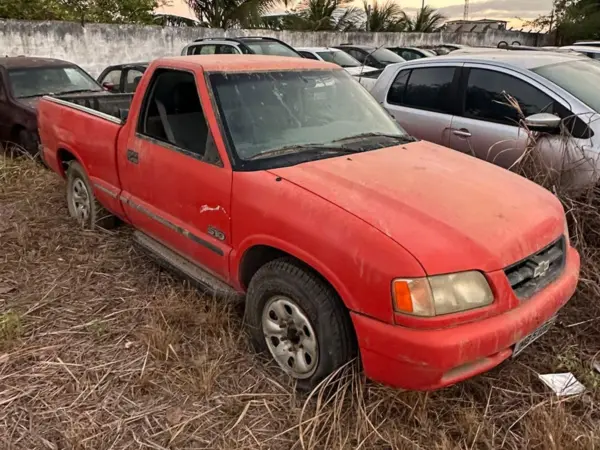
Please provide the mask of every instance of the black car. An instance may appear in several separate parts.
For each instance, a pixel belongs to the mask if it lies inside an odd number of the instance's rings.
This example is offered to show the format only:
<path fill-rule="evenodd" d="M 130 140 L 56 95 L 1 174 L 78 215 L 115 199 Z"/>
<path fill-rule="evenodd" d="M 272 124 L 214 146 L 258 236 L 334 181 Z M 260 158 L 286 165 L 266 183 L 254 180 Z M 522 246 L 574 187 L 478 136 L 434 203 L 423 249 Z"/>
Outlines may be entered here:
<path fill-rule="evenodd" d="M 344 51 L 348 53 L 364 65 L 376 68 L 383 68 L 390 64 L 396 63 L 405 62 L 405 59 L 386 48 L 380 47 L 362 45 L 342 44 L 334 47 Z"/>
<path fill-rule="evenodd" d="M 100 75 L 97 80 L 99 84 L 103 86 L 107 90 L 114 93 L 132 93 L 136 91 L 137 86 L 149 64 L 149 63 L 144 62 L 142 63 L 136 63 L 113 65 L 106 68 Z"/>
<path fill-rule="evenodd" d="M 37 128 L 37 106 L 40 99 L 45 95 L 63 95 L 68 94 L 79 95 L 92 92 L 105 92 L 97 82 L 86 72 L 78 66 L 70 62 L 56 59 L 20 56 L 0 58 L 0 152 L 4 149 L 7 142 L 16 144 L 34 156 L 38 152 L 39 138 Z"/>
<path fill-rule="evenodd" d="M 226 54 L 253 54 L 283 56 L 296 57 L 304 57 L 292 47 L 284 42 L 272 37 L 245 36 L 243 37 L 230 37 L 208 38 L 197 39 L 182 50 L 182 55 Z"/>
<path fill-rule="evenodd" d="M 420 48 L 408 47 L 386 47 L 391 51 L 395 53 L 407 61 L 412 60 L 428 57 L 437 56 L 437 54 L 430 50 Z"/>

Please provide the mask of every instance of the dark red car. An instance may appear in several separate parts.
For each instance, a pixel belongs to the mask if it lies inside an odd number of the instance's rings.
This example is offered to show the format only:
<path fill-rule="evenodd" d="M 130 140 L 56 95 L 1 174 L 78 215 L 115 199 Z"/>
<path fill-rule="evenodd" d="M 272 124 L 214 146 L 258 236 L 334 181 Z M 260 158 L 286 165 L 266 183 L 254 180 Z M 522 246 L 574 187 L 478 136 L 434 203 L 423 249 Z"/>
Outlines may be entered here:
<path fill-rule="evenodd" d="M 7 143 L 16 143 L 32 154 L 36 154 L 38 150 L 39 139 L 37 129 L 37 105 L 42 96 L 50 94 L 52 95 L 97 92 L 103 91 L 102 87 L 85 71 L 73 63 L 55 59 L 27 57 L 8 57 L 0 59 L 0 145 Z"/>

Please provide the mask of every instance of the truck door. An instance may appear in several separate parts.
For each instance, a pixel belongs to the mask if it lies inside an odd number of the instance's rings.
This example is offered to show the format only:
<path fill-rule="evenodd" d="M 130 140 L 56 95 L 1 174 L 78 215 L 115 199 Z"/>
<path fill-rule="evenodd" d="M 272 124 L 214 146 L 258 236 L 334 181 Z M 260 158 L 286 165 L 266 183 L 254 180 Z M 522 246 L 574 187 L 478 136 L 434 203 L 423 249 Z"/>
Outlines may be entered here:
<path fill-rule="evenodd" d="M 129 218 L 136 227 L 224 280 L 228 281 L 228 260 L 231 239 L 230 226 L 230 200 L 232 173 L 228 161 L 223 161 L 215 145 L 213 133 L 208 125 L 204 112 L 210 109 L 210 102 L 204 85 L 204 94 L 199 95 L 198 85 L 194 73 L 182 70 L 160 68 L 155 71 L 147 89 L 138 114 L 132 115 L 128 120 L 131 127 L 125 142 L 119 142 L 119 164 L 122 187 L 124 207 Z"/>

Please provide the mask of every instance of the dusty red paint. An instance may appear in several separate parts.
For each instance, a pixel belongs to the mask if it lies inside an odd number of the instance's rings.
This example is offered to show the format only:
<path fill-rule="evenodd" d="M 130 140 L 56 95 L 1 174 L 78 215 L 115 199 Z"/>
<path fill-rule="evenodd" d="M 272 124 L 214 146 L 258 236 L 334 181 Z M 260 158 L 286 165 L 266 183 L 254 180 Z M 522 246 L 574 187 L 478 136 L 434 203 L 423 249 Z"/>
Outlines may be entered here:
<path fill-rule="evenodd" d="M 511 346 L 553 314 L 571 297 L 578 280 L 579 258 L 575 250 L 569 247 L 567 265 L 560 278 L 522 305 L 517 300 L 502 269 L 546 246 L 564 232 L 562 206 L 549 192 L 505 170 L 426 142 L 421 142 L 271 170 L 244 172 L 232 171 L 203 72 L 332 68 L 328 63 L 291 58 L 221 55 L 164 59 L 152 63 L 135 93 L 127 123 L 123 127 L 79 111 L 46 101 L 40 103 L 40 131 L 46 161 L 53 170 L 62 173 L 57 151 L 64 148 L 81 162 L 96 187 L 95 195 L 113 213 L 193 260 L 241 292 L 246 289 L 239 275 L 245 252 L 258 245 L 275 247 L 301 260 L 321 274 L 333 286 L 351 312 L 366 374 L 376 380 L 403 388 L 432 389 L 451 384 L 491 368 L 511 354 Z M 155 68 L 174 67 L 194 71 L 203 108 L 224 166 L 209 165 L 137 137 L 135 130 L 142 98 Z M 392 312 L 391 281 L 398 277 L 418 277 L 473 269 L 484 272 L 495 296 L 492 306 L 428 319 L 405 316 Z M 139 154 L 140 165 L 128 164 L 125 150 L 134 148 Z M 151 218 L 159 216 L 187 232 L 177 232 Z M 210 225 L 224 232 L 225 240 L 218 240 L 207 232 Z M 188 238 L 193 233 L 214 247 L 212 251 Z M 131 206 L 130 200 L 149 211 L 146 215 Z"/>

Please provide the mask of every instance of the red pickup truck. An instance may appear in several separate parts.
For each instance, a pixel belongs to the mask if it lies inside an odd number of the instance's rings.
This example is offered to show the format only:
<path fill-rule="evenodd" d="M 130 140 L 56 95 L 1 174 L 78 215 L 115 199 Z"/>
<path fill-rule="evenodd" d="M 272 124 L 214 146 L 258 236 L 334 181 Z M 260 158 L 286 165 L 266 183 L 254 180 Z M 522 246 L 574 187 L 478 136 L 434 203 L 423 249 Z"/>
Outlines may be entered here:
<path fill-rule="evenodd" d="M 83 225 L 114 225 L 115 217 L 135 227 L 135 240 L 169 266 L 220 293 L 246 294 L 246 325 L 256 348 L 269 352 L 281 369 L 296 379 L 299 389 L 309 389 L 358 354 L 368 378 L 407 389 L 430 390 L 450 385 L 490 369 L 519 352 L 548 329 L 558 311 L 574 293 L 579 275 L 579 255 L 570 245 L 562 205 L 550 192 L 519 176 L 488 163 L 406 135 L 365 90 L 338 66 L 308 59 L 249 55 L 210 55 L 154 60 L 133 96 L 45 97 L 39 107 L 40 132 L 45 163 L 66 179 L 69 213 Z"/>

